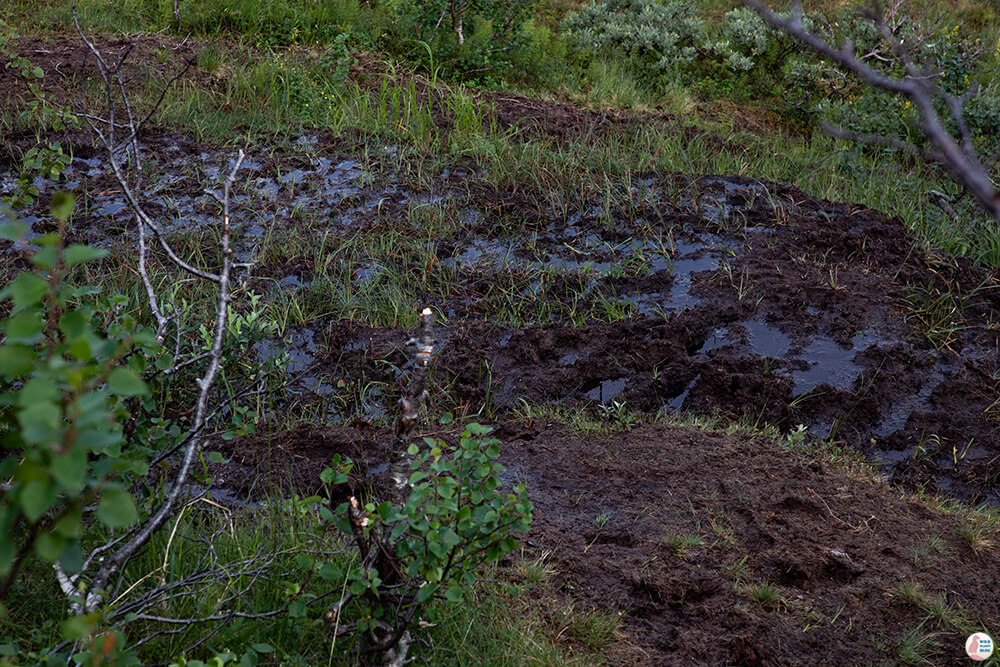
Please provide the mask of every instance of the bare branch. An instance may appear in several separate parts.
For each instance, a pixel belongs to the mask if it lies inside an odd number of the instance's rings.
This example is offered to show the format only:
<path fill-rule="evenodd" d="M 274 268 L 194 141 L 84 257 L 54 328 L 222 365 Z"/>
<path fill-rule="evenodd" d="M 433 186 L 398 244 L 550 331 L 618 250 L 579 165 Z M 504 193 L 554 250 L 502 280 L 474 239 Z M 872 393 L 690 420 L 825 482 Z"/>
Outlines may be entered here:
<path fill-rule="evenodd" d="M 869 85 L 907 98 L 918 111 L 922 131 L 935 149 L 935 161 L 945 167 L 955 180 L 964 185 L 996 220 L 1000 223 L 1000 194 L 990 175 L 973 148 L 970 134 L 962 116 L 964 100 L 948 94 L 935 84 L 935 76 L 919 70 L 906 47 L 897 39 L 881 17 L 873 17 L 875 24 L 892 45 L 906 72 L 902 78 L 894 78 L 874 69 L 858 58 L 852 45 L 846 42 L 839 50 L 820 37 L 806 30 L 802 24 L 802 10 L 800 0 L 794 0 L 791 17 L 780 16 L 759 0 L 744 0 L 745 4 L 752 8 L 769 24 L 795 38 L 823 56 L 847 69 Z M 947 131 L 935 107 L 936 98 L 944 101 L 951 117 L 960 131 L 960 143 Z"/>

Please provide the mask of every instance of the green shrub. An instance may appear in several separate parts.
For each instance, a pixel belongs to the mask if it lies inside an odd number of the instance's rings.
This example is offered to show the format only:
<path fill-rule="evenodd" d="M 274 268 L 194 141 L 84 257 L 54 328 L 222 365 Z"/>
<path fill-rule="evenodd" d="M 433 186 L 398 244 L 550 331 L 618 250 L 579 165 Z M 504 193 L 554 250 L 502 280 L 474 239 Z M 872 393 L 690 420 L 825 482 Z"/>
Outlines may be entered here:
<path fill-rule="evenodd" d="M 123 299 L 102 294 L 98 286 L 77 287 L 65 279 L 75 267 L 104 255 L 104 251 L 80 245 L 63 246 L 60 234 L 48 234 L 31 240 L 39 248 L 30 258 L 36 270 L 20 273 L 0 295 L 10 306 L 9 315 L 0 322 L 0 430 L 5 457 L 0 464 L 0 479 L 10 480 L 0 503 L 0 601 L 17 581 L 17 572 L 32 553 L 47 562 L 59 562 L 69 574 L 83 567 L 81 541 L 93 521 L 83 516 L 91 511 L 99 524 L 115 530 L 135 524 L 139 514 L 129 486 L 135 478 L 146 474 L 151 454 L 177 433 L 171 423 L 159 417 L 143 376 L 162 351 L 153 331 L 137 322 Z M 0 238 L 21 244 L 27 231 L 26 225 L 8 221 L 0 226 Z M 55 196 L 52 213 L 64 226 L 72 208 L 71 196 Z M 122 425 L 141 415 L 127 433 Z"/>
<path fill-rule="evenodd" d="M 567 40 L 582 52 L 578 57 L 586 64 L 596 56 L 615 57 L 623 56 L 642 65 L 652 78 L 669 79 L 677 76 L 681 69 L 694 63 L 699 54 L 698 48 L 705 40 L 705 21 L 695 16 L 692 4 L 683 0 L 678 0 L 662 3 L 651 0 L 593 0 L 565 19 L 562 26 Z"/>
<path fill-rule="evenodd" d="M 454 447 L 434 438 L 423 438 L 424 448 L 411 443 L 408 453 L 412 458 L 411 473 L 402 507 L 387 501 L 360 506 L 353 497 L 334 511 L 323 510 L 328 520 L 335 522 L 343 533 L 354 538 L 361 556 L 346 574 L 331 564 L 324 568 L 329 579 L 342 581 L 365 613 L 355 627 L 359 635 L 379 627 L 403 631 L 423 606 L 438 597 L 452 603 L 461 602 L 476 580 L 479 565 L 495 563 L 518 546 L 512 533 L 528 531 L 534 510 L 523 485 L 515 485 L 511 493 L 502 492 L 500 478 L 505 468 L 498 463 L 500 441 L 486 437 L 491 429 L 474 423 L 468 424 Z M 345 484 L 352 463 L 336 457 L 333 467 L 321 473 L 324 483 Z M 374 548 L 383 551 L 373 557 Z"/>

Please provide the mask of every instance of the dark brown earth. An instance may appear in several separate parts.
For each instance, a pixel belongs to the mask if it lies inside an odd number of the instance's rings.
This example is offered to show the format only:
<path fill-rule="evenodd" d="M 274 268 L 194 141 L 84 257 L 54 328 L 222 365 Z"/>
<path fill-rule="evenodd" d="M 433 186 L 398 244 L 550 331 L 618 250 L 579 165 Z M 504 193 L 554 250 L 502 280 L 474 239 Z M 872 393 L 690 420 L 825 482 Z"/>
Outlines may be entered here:
<path fill-rule="evenodd" d="M 917 492 L 995 503 L 1000 497 L 999 276 L 943 253 L 926 253 L 896 217 L 858 205 L 816 200 L 793 186 L 736 177 L 644 173 L 621 203 L 605 207 L 597 195 L 574 202 L 575 210 L 561 214 L 545 208 L 546 194 L 484 183 L 473 166 L 461 165 L 461 175 L 439 173 L 430 192 L 405 191 L 414 184 L 376 184 L 292 194 L 284 187 L 270 201 L 248 194 L 242 204 L 304 235 L 397 228 L 421 195 L 441 195 L 450 208 L 477 212 L 455 234 L 437 240 L 435 263 L 452 267 L 452 287 L 419 296 L 443 315 L 433 377 L 435 410 L 473 416 L 483 409 L 497 425 L 510 480 L 525 480 L 537 511 L 525 556 L 549 558 L 560 593 L 588 608 L 624 612 L 621 640 L 608 657 L 613 664 L 845 665 L 905 662 L 902 640 L 911 630 L 938 643 L 927 664 L 967 664 L 961 645 L 970 628 L 1000 630 L 996 526 L 986 527 L 979 542 L 960 537 L 965 520 L 912 497 Z M 384 391 L 323 426 L 306 426 L 214 444 L 230 461 L 212 468 L 216 485 L 244 499 L 280 488 L 310 494 L 321 490 L 318 474 L 338 452 L 359 462 L 355 486 L 379 488 L 389 453 L 389 432 L 355 417 L 366 408 L 376 417 L 401 390 L 409 330 L 365 327 L 352 319 L 319 319 L 277 341 L 309 363 L 308 381 L 288 388 L 286 409 L 347 396 L 340 381 L 364 377 Z M 485 96 L 503 127 L 524 128 L 523 139 L 542 136 L 570 142 L 595 129 L 629 130 L 639 117 L 505 95 Z M 357 158 L 358 142 L 380 145 L 376 138 L 319 134 L 310 157 L 277 151 L 252 170 L 251 182 L 265 186 L 293 168 L 318 179 L 315 154 L 335 163 Z M 119 228 L 116 243 L 128 245 L 127 216 L 99 212 L 116 197 L 109 177 L 77 166 L 70 176 L 91 199 L 93 212 L 74 220 L 74 234 L 94 242 Z M 683 413 L 790 431 L 802 423 L 819 454 L 780 446 L 769 438 L 664 425 Z M 526 278 L 518 300 L 545 317 L 520 327 L 495 316 L 494 287 L 518 272 Z M 200 151 L 222 154 L 158 127 L 142 138 L 172 176 L 168 158 L 197 162 Z M 529 407 L 556 405 L 606 420 L 608 432 L 581 436 L 556 420 L 531 419 Z M 963 629 L 931 619 L 898 588 L 917 583 L 964 614 Z M 308 258 L 285 258 L 264 268 L 306 294 L 317 269 Z M 51 73 L 74 55 L 31 41 L 24 48 Z M 176 203 L 199 196 L 203 183 L 183 173 L 169 187 Z M 336 209 L 339 219 L 295 223 L 292 206 Z M 768 608 L 751 599 L 749 585 L 777 585 L 782 600 Z M 697 535 L 703 543 L 680 553 L 664 544 L 666 535 Z M 852 457 L 854 452 L 884 466 L 885 479 L 844 463 Z M 156 50 L 189 47 L 151 37 L 139 62 L 157 62 Z M 611 431 L 615 414 L 633 414 L 644 426 Z M 89 160 L 96 153 L 75 137 L 74 155 Z M 607 302 L 625 310 L 621 318 L 600 315 Z M 0 99 L 8 99 L 9 75 L 0 73 Z M 564 271 L 548 284 L 542 274 L 553 267 Z M 360 267 L 351 278 L 356 286 L 366 279 Z M 250 282 L 266 292 L 274 280 Z M 35 210 L 37 231 L 49 223 Z"/>
<path fill-rule="evenodd" d="M 928 665 L 965 665 L 964 640 L 968 632 L 934 620 L 902 591 L 907 585 L 919 586 L 928 602 L 943 601 L 971 627 L 996 628 L 1000 622 L 1000 604 L 990 583 L 1000 577 L 994 542 L 976 554 L 959 532 L 964 520 L 899 493 L 861 465 L 822 452 L 811 454 L 778 447 L 771 439 L 658 425 L 582 436 L 555 422 L 537 421 L 504 423 L 495 434 L 503 440 L 502 458 L 508 479 L 526 483 L 537 512 L 522 557 L 541 560 L 556 572 L 551 585 L 581 609 L 622 614 L 621 640 L 607 656 L 612 665 L 848 665 L 905 663 L 899 646 L 908 632 L 932 638 L 939 648 L 927 650 Z M 383 467 L 391 434 L 361 426 L 321 429 L 303 428 L 265 438 L 252 438 L 221 445 L 231 461 L 216 474 L 230 489 L 237 480 L 296 480 L 302 492 L 316 491 L 316 472 L 336 453 L 353 456 L 363 466 Z M 751 586 L 772 583 L 780 593 L 781 600 L 764 607 L 751 597 Z M 696 536 L 701 543 L 680 551 L 667 544 L 667 536 Z M 382 475 L 353 482 L 364 494 Z"/>

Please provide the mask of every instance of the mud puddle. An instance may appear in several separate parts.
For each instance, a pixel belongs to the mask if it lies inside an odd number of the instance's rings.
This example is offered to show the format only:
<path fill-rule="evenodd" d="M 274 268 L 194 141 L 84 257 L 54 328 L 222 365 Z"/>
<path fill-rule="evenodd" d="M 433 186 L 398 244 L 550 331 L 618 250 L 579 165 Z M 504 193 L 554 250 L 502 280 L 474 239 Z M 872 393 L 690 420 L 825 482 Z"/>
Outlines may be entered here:
<path fill-rule="evenodd" d="M 337 237 L 430 203 L 455 218 L 426 242 L 450 287 L 430 303 L 447 317 L 435 372 L 452 405 L 503 412 L 528 402 L 561 402 L 579 406 L 622 405 L 642 413 L 693 411 L 794 428 L 798 424 L 873 454 L 895 481 L 975 498 L 993 497 L 1000 483 L 1000 448 L 996 311 L 1000 308 L 996 279 L 959 262 L 930 268 L 898 219 L 859 206 L 816 200 L 792 187 L 743 178 L 650 175 L 640 180 L 625 202 L 586 201 L 573 213 L 526 227 L 521 210 L 500 213 L 455 190 L 443 172 L 433 188 L 418 192 L 382 173 L 378 178 L 355 157 L 331 154 L 318 139 L 306 135 L 284 152 L 251 160 L 240 173 L 236 198 L 237 256 L 250 260 L 266 246 L 276 225 L 336 246 Z M 397 347 L 401 332 L 380 328 L 355 339 L 334 322 L 318 321 L 257 352 L 259 361 L 283 356 L 288 376 L 296 376 L 288 405 L 320 402 L 324 421 L 385 414 L 406 357 Z M 165 136 L 147 146 L 154 156 L 147 182 L 153 207 L 174 235 L 193 234 L 216 225 L 217 210 L 202 192 L 203 182 L 218 183 L 231 165 L 231 154 Z M 63 182 L 78 189 L 82 209 L 73 226 L 80 237 L 107 244 L 128 239 L 129 214 L 100 157 L 80 150 Z M 956 338 L 937 351 L 906 296 L 932 279 L 949 281 L 970 298 L 956 312 Z M 414 257 L 369 257 L 350 268 L 351 289 L 379 289 L 390 269 L 410 271 Z M 268 281 L 270 295 L 312 290 L 309 258 L 287 258 L 293 269 Z M 521 322 L 498 315 L 496 284 L 514 284 L 508 298 Z M 43 214 L 28 210 L 34 232 L 48 231 Z"/>

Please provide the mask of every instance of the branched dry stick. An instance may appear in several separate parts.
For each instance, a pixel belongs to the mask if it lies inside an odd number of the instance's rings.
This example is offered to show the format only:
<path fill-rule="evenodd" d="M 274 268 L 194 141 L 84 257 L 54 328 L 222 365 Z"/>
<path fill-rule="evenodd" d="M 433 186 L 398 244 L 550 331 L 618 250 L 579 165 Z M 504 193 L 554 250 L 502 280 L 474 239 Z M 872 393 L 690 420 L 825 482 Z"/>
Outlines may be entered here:
<path fill-rule="evenodd" d="M 99 609 L 105 603 L 102 595 L 108 588 L 110 581 L 164 524 L 176 507 L 186 487 L 188 473 L 203 442 L 203 431 L 209 411 L 209 398 L 220 367 L 230 294 L 229 288 L 230 274 L 234 267 L 230 245 L 230 198 L 236 175 L 246 157 L 241 149 L 224 184 L 222 195 L 210 193 L 222 205 L 223 231 L 221 237 L 222 267 L 217 275 L 196 268 L 181 260 L 167 242 L 160 228 L 141 206 L 136 191 L 141 182 L 139 169 L 137 137 L 140 126 L 149 116 L 137 125 L 121 75 L 121 69 L 131 49 L 126 49 L 114 64 L 110 64 L 83 32 L 77 19 L 74 0 L 73 7 L 74 20 L 79 34 L 94 56 L 106 90 L 107 116 L 103 131 L 92 116 L 87 121 L 105 148 L 113 172 L 136 217 L 139 229 L 139 245 L 140 270 L 151 310 L 158 323 L 157 336 L 161 340 L 168 323 L 160 308 L 145 268 L 146 248 L 145 226 L 150 229 L 169 258 L 181 269 L 216 284 L 218 289 L 212 345 L 206 359 L 207 363 L 203 376 L 197 380 L 198 388 L 193 420 L 182 440 L 185 444 L 180 467 L 163 502 L 147 521 L 126 534 L 121 545 L 122 537 L 95 550 L 86 561 L 88 567 L 97 552 L 109 551 L 110 555 L 101 558 L 97 571 L 90 578 L 89 590 L 82 587 L 79 582 L 82 572 L 69 577 L 57 563 L 55 567 L 57 579 L 75 614 Z M 120 144 L 115 141 L 115 110 L 119 101 L 124 107 L 128 123 L 129 137 Z M 130 183 L 119 155 L 125 149 L 130 149 L 133 165 L 134 183 Z"/>
<path fill-rule="evenodd" d="M 889 76 L 869 66 L 858 57 L 852 44 L 848 42 L 838 49 L 802 26 L 802 8 L 799 0 L 794 0 L 790 17 L 779 16 L 759 0 L 743 0 L 746 4 L 759 14 L 767 23 L 800 41 L 821 55 L 840 65 L 856 75 L 869 85 L 907 98 L 919 112 L 921 130 L 934 147 L 935 151 L 923 152 L 911 146 L 911 151 L 945 167 L 952 176 L 975 196 L 990 215 L 1000 222 L 1000 193 L 973 146 L 971 133 L 963 120 L 963 110 L 967 97 L 950 95 L 936 86 L 934 73 L 919 70 L 911 58 L 905 46 L 893 37 L 891 29 L 880 16 L 869 17 L 894 47 L 898 61 L 904 66 L 905 74 L 901 79 Z M 950 117 L 959 129 L 960 139 L 956 140 L 945 128 L 933 104 L 939 99 L 945 103 Z M 900 147 L 892 139 L 885 137 L 874 138 L 868 135 L 857 135 L 841 129 L 836 136 Z"/>

